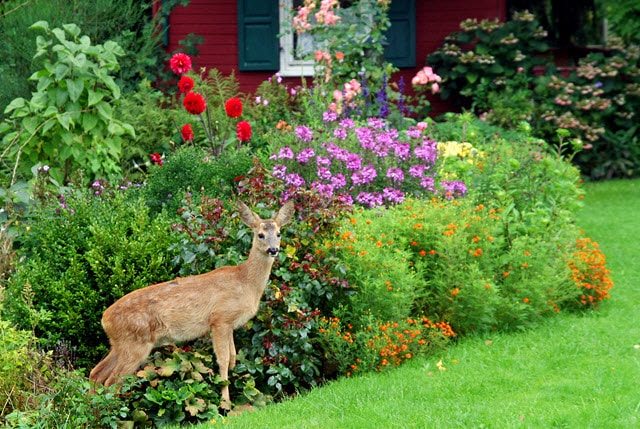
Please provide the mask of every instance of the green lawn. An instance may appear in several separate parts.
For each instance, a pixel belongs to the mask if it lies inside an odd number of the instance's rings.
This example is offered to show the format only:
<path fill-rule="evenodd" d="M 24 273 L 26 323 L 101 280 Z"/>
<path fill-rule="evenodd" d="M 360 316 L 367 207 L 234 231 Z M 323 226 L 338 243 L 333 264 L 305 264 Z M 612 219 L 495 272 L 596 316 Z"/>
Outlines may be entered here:
<path fill-rule="evenodd" d="M 582 314 L 565 314 L 551 319 L 528 331 L 509 335 L 497 334 L 465 339 L 440 355 L 414 361 L 396 370 L 334 382 L 300 397 L 255 412 L 227 418 L 225 427 L 236 428 L 483 428 L 640 428 L 640 281 L 640 180 L 590 184 L 586 185 L 585 207 L 578 220 L 586 235 L 597 241 L 606 255 L 615 285 L 611 293 L 612 299 L 604 303 L 598 312 Z"/>

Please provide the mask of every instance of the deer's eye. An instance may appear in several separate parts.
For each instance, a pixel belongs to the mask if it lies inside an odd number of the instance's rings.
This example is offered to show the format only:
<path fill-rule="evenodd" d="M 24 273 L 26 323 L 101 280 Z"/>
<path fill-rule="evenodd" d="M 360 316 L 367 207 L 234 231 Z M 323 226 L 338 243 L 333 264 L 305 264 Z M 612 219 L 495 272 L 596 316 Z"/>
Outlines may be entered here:
<path fill-rule="evenodd" d="M 259 233 L 258 236 L 260 239 L 265 239 L 265 235 L 263 233 Z"/>
<path fill-rule="evenodd" d="M 281 237 L 281 233 L 277 233 L 277 237 L 280 238 Z"/>

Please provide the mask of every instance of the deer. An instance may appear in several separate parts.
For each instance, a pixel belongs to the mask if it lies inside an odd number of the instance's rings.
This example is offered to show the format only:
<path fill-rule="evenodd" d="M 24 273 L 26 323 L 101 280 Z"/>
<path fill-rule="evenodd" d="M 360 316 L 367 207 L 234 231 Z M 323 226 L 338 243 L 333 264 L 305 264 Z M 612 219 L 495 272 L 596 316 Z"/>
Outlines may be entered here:
<path fill-rule="evenodd" d="M 101 322 L 110 344 L 109 354 L 93 368 L 89 377 L 92 382 L 109 386 L 119 382 L 122 376 L 134 373 L 156 347 L 195 339 L 210 333 L 221 379 L 227 382 L 229 370 L 234 369 L 236 362 L 236 352 L 233 335 L 234 330 L 244 325 L 256 315 L 270 276 L 272 266 L 279 252 L 281 237 L 280 228 L 289 223 L 294 213 L 293 200 L 288 200 L 271 219 L 263 220 L 240 200 L 237 204 L 240 218 L 253 232 L 252 245 L 246 261 L 236 266 L 224 266 L 203 274 L 182 277 L 138 289 L 123 296 L 104 311 Z M 221 407 L 229 408 L 231 404 L 228 383 L 221 388 Z"/>

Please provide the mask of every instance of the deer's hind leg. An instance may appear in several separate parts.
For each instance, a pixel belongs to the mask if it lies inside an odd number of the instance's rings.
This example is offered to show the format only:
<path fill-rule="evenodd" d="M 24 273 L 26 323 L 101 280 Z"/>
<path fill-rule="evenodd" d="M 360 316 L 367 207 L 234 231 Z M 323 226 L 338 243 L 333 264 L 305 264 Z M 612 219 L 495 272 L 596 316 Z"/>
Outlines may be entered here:
<path fill-rule="evenodd" d="M 148 343 L 128 344 L 124 346 L 117 347 L 118 352 L 118 360 L 105 384 L 107 386 L 118 382 L 118 378 L 124 375 L 133 374 L 149 355 L 153 349 L 153 343 L 149 342 Z"/>
<path fill-rule="evenodd" d="M 114 348 L 112 348 L 106 357 L 102 360 L 94 367 L 90 373 L 89 379 L 94 383 L 105 384 L 110 377 L 113 372 L 116 365 L 118 361 L 118 356 Z"/>

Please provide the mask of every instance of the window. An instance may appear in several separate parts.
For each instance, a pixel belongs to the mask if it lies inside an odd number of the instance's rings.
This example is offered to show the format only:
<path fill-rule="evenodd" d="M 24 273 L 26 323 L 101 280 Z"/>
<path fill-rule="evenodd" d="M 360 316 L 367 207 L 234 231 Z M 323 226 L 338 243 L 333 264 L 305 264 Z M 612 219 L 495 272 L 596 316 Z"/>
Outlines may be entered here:
<path fill-rule="evenodd" d="M 315 52 L 315 48 L 312 37 L 306 33 L 298 34 L 292 33 L 283 35 L 280 39 L 280 44 L 279 61 L 280 65 L 279 74 L 283 76 L 312 76 L 314 72 L 313 68 L 314 64 L 314 60 L 305 60 L 309 53 Z M 281 31 L 290 26 L 288 22 L 291 18 L 291 11 L 294 6 L 296 7 L 303 3 L 301 0 L 281 0 L 279 10 L 279 24 Z"/>
<path fill-rule="evenodd" d="M 300 4 L 300 0 L 238 0 L 239 67 L 240 71 L 277 71 L 284 76 L 313 76 L 313 61 L 304 60 L 308 53 L 316 50 L 310 35 L 287 34 L 278 39 L 278 34 L 286 27 L 291 16 L 287 11 Z M 386 34 L 388 45 L 385 52 L 386 59 L 398 67 L 415 67 L 415 0 L 392 0 L 388 14 L 392 25 Z"/>

